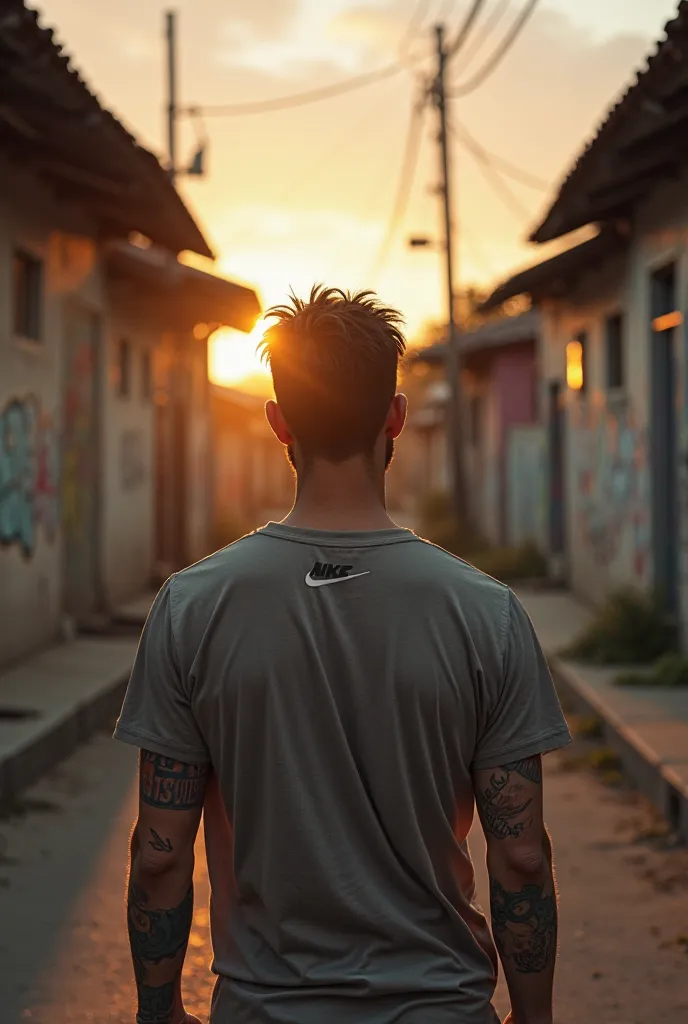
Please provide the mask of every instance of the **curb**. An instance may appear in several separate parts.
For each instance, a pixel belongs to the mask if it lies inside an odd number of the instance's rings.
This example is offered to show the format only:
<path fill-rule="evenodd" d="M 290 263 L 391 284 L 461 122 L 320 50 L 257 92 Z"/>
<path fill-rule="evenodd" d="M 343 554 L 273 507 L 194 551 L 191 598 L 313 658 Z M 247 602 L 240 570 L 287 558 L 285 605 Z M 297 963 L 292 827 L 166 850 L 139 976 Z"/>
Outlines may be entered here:
<path fill-rule="evenodd" d="M 128 671 L 98 691 L 91 699 L 79 702 L 60 719 L 29 740 L 24 747 L 0 760 L 0 807 L 13 805 L 23 791 L 39 781 L 42 776 L 71 754 L 82 744 L 116 718 L 120 710 L 130 676 Z"/>
<path fill-rule="evenodd" d="M 657 753 L 625 722 L 607 705 L 600 695 L 580 678 L 574 667 L 554 655 L 548 657 L 551 672 L 560 694 L 570 702 L 575 712 L 594 715 L 602 720 L 605 741 L 620 757 L 624 770 L 635 786 L 653 805 L 669 823 L 671 827 L 684 842 L 688 843 L 688 787 L 669 764 L 663 763 Z"/>

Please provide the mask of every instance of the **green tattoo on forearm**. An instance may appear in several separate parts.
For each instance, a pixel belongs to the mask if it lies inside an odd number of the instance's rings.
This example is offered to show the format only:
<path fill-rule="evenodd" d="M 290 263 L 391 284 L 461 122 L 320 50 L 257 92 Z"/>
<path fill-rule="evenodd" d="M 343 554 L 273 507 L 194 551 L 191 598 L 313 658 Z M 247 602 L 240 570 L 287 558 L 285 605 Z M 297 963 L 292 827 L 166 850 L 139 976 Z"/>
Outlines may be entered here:
<path fill-rule="evenodd" d="M 137 1018 L 138 1024 L 169 1024 L 174 1005 L 177 982 L 180 977 L 191 928 L 193 913 L 193 886 L 178 906 L 170 909 L 148 909 L 149 896 L 134 880 L 130 880 L 128 895 L 128 929 L 138 993 L 139 1007 Z"/>
<path fill-rule="evenodd" d="M 493 877 L 490 884 L 491 907 L 494 938 L 502 960 L 512 960 L 518 973 L 529 974 L 542 972 L 552 966 L 556 956 L 557 934 L 557 908 L 555 891 L 545 892 L 546 885 L 531 884 L 524 886 L 519 892 L 509 892 Z"/>

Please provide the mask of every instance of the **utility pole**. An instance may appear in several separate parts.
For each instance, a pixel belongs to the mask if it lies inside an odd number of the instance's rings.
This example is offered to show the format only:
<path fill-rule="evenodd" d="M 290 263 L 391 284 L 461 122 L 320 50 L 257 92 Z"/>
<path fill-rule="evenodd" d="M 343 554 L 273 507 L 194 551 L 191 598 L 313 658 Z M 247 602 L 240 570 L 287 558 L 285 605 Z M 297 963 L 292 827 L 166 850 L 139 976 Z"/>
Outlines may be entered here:
<path fill-rule="evenodd" d="M 448 450 L 450 461 L 452 493 L 454 511 L 459 523 L 466 524 L 468 517 L 468 506 L 463 451 L 463 397 L 461 373 L 462 367 L 459 332 L 455 314 L 453 230 L 450 177 L 450 168 L 446 102 L 446 69 L 448 57 L 444 44 L 444 26 L 440 23 L 436 28 L 437 71 L 432 91 L 439 116 L 439 129 L 441 185 L 440 192 L 443 204 L 444 244 L 446 261 L 447 315 L 447 347 L 446 370 L 450 392 L 450 398 L 447 418 Z"/>
<path fill-rule="evenodd" d="M 169 173 L 170 179 L 174 184 L 177 171 L 176 156 L 177 99 L 176 94 L 176 12 L 172 10 L 166 12 L 167 66 L 167 86 L 168 92 L 167 115 L 168 143 Z"/>

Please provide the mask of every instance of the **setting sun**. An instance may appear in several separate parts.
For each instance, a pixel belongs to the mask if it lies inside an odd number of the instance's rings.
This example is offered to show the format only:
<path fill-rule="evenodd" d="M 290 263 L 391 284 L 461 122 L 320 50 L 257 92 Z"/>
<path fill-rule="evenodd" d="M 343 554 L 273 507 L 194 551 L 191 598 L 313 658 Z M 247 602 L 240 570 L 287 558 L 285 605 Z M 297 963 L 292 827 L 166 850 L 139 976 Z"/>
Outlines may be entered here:
<path fill-rule="evenodd" d="M 257 347 L 266 329 L 266 322 L 260 319 L 251 333 L 247 334 L 228 328 L 220 328 L 209 338 L 209 377 L 213 383 L 226 386 L 244 385 L 248 382 L 261 384 L 263 390 L 269 390 L 270 380 L 268 370 L 261 362 Z"/>

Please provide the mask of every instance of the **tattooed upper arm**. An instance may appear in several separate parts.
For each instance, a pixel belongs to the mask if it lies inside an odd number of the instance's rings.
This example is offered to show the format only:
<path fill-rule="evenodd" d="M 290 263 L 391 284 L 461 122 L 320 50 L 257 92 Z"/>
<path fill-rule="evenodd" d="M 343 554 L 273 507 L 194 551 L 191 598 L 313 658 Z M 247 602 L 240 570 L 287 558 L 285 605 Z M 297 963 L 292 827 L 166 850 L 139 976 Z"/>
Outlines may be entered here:
<path fill-rule="evenodd" d="M 496 768 L 476 770 L 474 774 L 474 784 L 477 808 L 488 843 L 493 840 L 517 839 L 533 831 L 538 838 L 542 828 L 542 773 L 541 756 L 510 762 Z"/>
<path fill-rule="evenodd" d="M 172 810 L 189 810 L 203 806 L 208 770 L 207 764 L 195 765 L 175 760 L 146 750 L 142 750 L 140 764 L 140 797 L 142 802 L 153 807 Z"/>
<path fill-rule="evenodd" d="M 140 770 L 139 813 L 136 832 L 137 839 L 147 860 L 162 865 L 171 863 L 170 858 L 181 856 L 192 852 L 202 812 L 209 769 L 206 764 L 189 764 L 142 749 L 140 759 Z"/>

